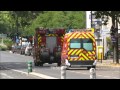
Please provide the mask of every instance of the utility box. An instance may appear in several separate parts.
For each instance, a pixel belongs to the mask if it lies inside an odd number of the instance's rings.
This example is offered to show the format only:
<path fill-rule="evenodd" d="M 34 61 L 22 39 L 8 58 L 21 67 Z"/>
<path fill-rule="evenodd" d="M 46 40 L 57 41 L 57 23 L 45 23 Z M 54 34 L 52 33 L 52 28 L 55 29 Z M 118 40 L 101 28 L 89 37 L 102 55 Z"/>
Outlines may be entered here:
<path fill-rule="evenodd" d="M 104 53 L 103 48 L 103 46 L 97 46 L 97 55 L 98 53 L 97 58 L 99 60 L 103 60 Z"/>

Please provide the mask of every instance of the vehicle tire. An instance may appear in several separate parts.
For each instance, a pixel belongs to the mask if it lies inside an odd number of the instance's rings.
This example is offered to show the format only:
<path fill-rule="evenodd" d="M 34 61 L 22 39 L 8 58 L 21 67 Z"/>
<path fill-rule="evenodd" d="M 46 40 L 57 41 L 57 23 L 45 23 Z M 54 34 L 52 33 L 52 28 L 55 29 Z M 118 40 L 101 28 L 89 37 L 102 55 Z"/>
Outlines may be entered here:
<path fill-rule="evenodd" d="M 43 63 L 39 63 L 39 66 L 43 66 Z"/>
<path fill-rule="evenodd" d="M 52 62 L 49 62 L 49 64 L 52 64 Z"/>
<path fill-rule="evenodd" d="M 28 56 L 32 55 L 30 54 L 29 52 Z"/>
<path fill-rule="evenodd" d="M 39 63 L 38 62 L 34 62 L 35 67 L 36 66 L 39 66 Z"/>
<path fill-rule="evenodd" d="M 87 70 L 90 70 L 91 67 L 87 67 Z"/>
<path fill-rule="evenodd" d="M 92 66 L 92 68 L 96 69 L 96 66 Z"/>
<path fill-rule="evenodd" d="M 19 53 L 22 55 L 22 52 Z"/>
<path fill-rule="evenodd" d="M 59 62 L 58 61 L 57 66 L 61 66 L 61 62 Z"/>
<path fill-rule="evenodd" d="M 66 70 L 70 70 L 70 68 L 71 67 L 67 66 Z"/>

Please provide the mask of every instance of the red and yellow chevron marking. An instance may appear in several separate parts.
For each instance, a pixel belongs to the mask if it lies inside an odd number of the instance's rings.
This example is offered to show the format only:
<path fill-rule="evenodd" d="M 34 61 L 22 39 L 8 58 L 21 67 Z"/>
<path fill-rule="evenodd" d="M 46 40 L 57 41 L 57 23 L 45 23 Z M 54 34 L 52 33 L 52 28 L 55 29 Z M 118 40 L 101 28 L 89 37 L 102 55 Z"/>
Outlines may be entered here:
<path fill-rule="evenodd" d="M 65 36 L 61 36 L 61 43 L 63 46 L 64 37 Z"/>
<path fill-rule="evenodd" d="M 85 33 L 87 32 L 81 32 L 83 33 L 78 32 L 80 33 L 73 33 L 67 34 L 67 39 L 68 37 L 67 41 L 68 53 L 68 60 L 73 61 L 75 61 L 84 60 L 82 61 L 87 60 L 95 60 L 95 56 L 96 52 L 95 53 L 96 47 L 95 39 L 93 34 L 89 32 Z M 72 39 L 73 38 L 88 38 L 92 39 L 93 43 L 93 50 L 95 51 L 90 52 L 92 51 L 87 51 L 86 54 L 84 54 L 82 53 L 83 49 L 71 49 L 69 48 L 70 42 L 69 44 L 71 38 Z M 77 55 L 80 57 L 76 58 L 70 58 L 71 55 Z"/>
<path fill-rule="evenodd" d="M 71 55 L 75 55 L 75 53 L 79 50 L 76 49 L 72 51 Z"/>
<path fill-rule="evenodd" d="M 72 49 L 68 52 L 68 56 L 71 55 L 71 54 L 74 50 L 75 49 Z"/>
<path fill-rule="evenodd" d="M 40 46 L 41 41 L 41 37 L 38 33 L 38 45 Z"/>
<path fill-rule="evenodd" d="M 69 42 L 71 38 L 74 38 L 77 34 L 78 33 L 74 33 L 72 34 L 68 37 L 67 43 L 68 42 Z"/>
<path fill-rule="evenodd" d="M 88 52 L 85 54 L 82 53 L 82 49 L 78 50 L 71 50 L 67 53 L 70 53 L 68 55 L 68 59 L 72 61 L 86 60 L 95 60 L 95 56 L 93 55 L 96 55 L 91 52 Z M 71 55 L 78 55 L 80 57 L 78 58 L 70 58 Z M 82 60 L 81 58 L 82 56 Z"/>
<path fill-rule="evenodd" d="M 75 37 L 73 38 L 80 38 L 80 33 L 77 33 Z"/>
<path fill-rule="evenodd" d="M 49 34 L 46 36 L 59 36 L 56 34 Z"/>
<path fill-rule="evenodd" d="M 94 43 L 95 41 L 95 39 L 91 33 L 87 33 L 85 34 L 89 36 L 89 39 L 90 37 L 93 41 Z"/>

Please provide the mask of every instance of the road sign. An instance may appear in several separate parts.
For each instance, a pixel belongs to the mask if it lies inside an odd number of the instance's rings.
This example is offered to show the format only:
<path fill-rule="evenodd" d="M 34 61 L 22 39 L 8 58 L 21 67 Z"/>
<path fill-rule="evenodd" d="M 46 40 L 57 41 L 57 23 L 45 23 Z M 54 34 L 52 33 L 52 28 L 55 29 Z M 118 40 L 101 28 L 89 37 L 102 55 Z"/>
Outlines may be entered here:
<path fill-rule="evenodd" d="M 7 34 L 0 34 L 0 38 L 6 38 L 7 36 Z"/>
<path fill-rule="evenodd" d="M 108 29 L 103 29 L 102 31 L 101 29 L 101 34 L 104 35 L 108 34 L 109 32 L 110 34 L 110 30 Z"/>

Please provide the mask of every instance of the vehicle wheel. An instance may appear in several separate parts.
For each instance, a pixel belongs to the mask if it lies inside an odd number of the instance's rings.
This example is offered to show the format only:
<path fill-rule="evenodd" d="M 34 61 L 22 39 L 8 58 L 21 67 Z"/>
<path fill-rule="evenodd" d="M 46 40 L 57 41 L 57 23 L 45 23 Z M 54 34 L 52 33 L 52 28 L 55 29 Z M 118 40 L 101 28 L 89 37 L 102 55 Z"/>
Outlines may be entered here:
<path fill-rule="evenodd" d="M 92 66 L 92 68 L 96 69 L 96 66 Z"/>
<path fill-rule="evenodd" d="M 35 67 L 36 66 L 39 66 L 39 63 L 38 62 L 34 62 Z"/>
<path fill-rule="evenodd" d="M 70 68 L 71 67 L 67 66 L 66 70 L 70 70 Z"/>
<path fill-rule="evenodd" d="M 59 62 L 58 61 L 57 66 L 61 66 L 61 63 Z"/>
<path fill-rule="evenodd" d="M 87 70 L 90 70 L 91 67 L 87 67 Z"/>
<path fill-rule="evenodd" d="M 39 63 L 39 66 L 43 66 L 43 63 Z"/>
<path fill-rule="evenodd" d="M 22 55 L 23 54 L 22 50 L 20 54 Z"/>
<path fill-rule="evenodd" d="M 52 62 L 49 62 L 49 64 L 52 64 Z"/>
<path fill-rule="evenodd" d="M 32 55 L 30 54 L 29 52 L 28 56 Z"/>

